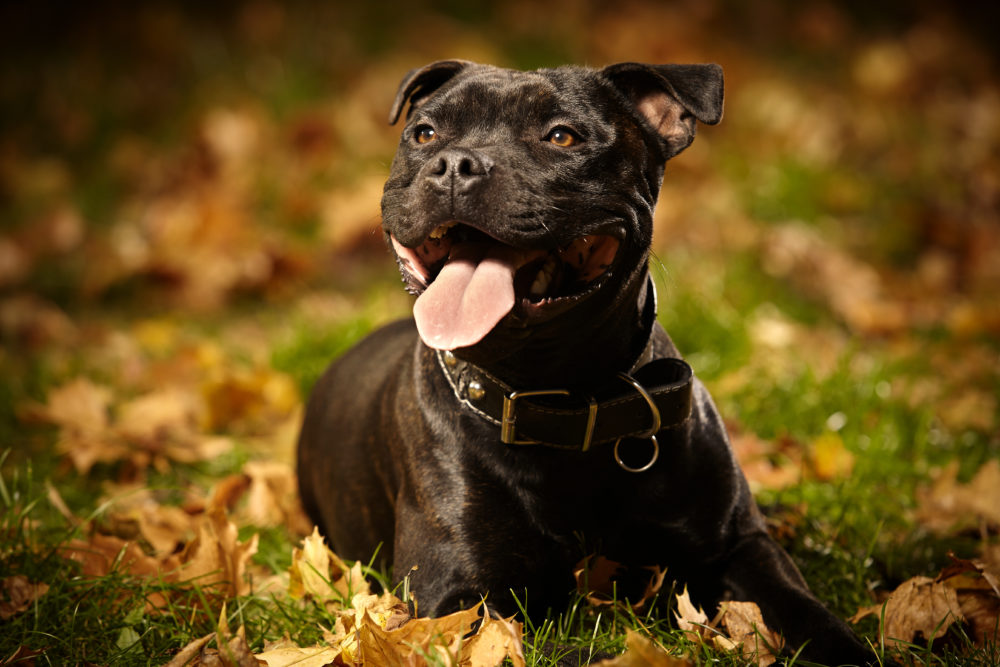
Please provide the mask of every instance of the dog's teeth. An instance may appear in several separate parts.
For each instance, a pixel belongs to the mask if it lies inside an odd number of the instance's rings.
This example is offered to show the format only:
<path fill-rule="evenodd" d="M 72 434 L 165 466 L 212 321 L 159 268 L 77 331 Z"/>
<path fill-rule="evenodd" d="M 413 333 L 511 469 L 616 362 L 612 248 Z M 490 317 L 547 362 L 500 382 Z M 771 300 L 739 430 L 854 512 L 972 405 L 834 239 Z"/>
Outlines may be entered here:
<path fill-rule="evenodd" d="M 549 286 L 551 279 L 551 277 L 542 271 L 539 271 L 532 284 L 529 291 L 530 295 L 534 297 L 539 297 L 545 294 Z"/>
<path fill-rule="evenodd" d="M 555 273 L 556 267 L 556 261 L 554 257 L 550 257 L 536 275 L 529 290 L 529 294 L 534 297 L 538 297 L 542 296 L 548 291 Z"/>

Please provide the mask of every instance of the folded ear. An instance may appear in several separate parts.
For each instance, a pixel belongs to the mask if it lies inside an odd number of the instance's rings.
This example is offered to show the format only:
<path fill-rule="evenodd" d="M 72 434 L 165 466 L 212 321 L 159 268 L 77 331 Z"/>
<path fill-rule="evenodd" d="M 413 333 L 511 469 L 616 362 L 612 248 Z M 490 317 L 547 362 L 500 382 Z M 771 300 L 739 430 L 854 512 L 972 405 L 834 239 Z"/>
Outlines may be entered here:
<path fill-rule="evenodd" d="M 424 101 L 426 97 L 466 67 L 474 65 L 472 62 L 460 60 L 443 60 L 431 63 L 423 67 L 412 70 L 405 76 L 401 82 L 389 115 L 389 125 L 395 124 L 398 120 L 406 103 L 411 102 L 406 115 L 407 119 L 414 109 Z"/>
<path fill-rule="evenodd" d="M 650 65 L 638 63 L 622 63 L 606 67 L 602 72 L 626 97 L 638 113 L 663 140 L 668 159 L 688 146 L 695 138 L 695 119 L 707 124 L 716 124 L 722 119 L 724 90 L 722 67 L 713 64 L 675 65 Z"/>

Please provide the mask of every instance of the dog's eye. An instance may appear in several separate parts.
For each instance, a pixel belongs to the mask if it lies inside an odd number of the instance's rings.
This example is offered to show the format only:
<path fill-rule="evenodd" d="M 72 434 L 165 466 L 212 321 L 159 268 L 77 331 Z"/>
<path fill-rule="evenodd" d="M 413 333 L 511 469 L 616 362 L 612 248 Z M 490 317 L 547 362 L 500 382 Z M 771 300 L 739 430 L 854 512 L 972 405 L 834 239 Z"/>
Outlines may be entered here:
<path fill-rule="evenodd" d="M 550 131 L 546 138 L 546 140 L 555 145 L 563 148 L 573 146 L 579 142 L 579 138 L 571 131 L 563 127 L 557 127 Z"/>
<path fill-rule="evenodd" d="M 430 143 L 430 142 L 435 140 L 437 136 L 436 132 L 431 126 L 423 125 L 414 129 L 414 138 L 417 143 L 424 144 Z"/>

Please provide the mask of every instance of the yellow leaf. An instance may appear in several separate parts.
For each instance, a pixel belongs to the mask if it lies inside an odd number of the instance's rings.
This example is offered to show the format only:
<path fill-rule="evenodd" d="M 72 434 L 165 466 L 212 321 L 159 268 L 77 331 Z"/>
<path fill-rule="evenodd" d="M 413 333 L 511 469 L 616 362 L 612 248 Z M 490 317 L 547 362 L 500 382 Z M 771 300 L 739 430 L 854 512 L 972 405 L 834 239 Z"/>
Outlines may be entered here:
<path fill-rule="evenodd" d="M 289 569 L 289 595 L 294 598 L 309 596 L 324 602 L 332 598 L 343 599 L 331 584 L 331 560 L 332 552 L 326 547 L 324 539 L 320 534 L 318 528 L 314 528 L 313 533 L 303 539 L 301 549 L 293 548 L 292 563 Z"/>
<path fill-rule="evenodd" d="M 644 637 L 630 629 L 626 629 L 625 651 L 622 655 L 595 663 L 595 667 L 690 667 L 693 663 L 689 660 L 673 656 L 669 654 L 649 638 Z"/>
<path fill-rule="evenodd" d="M 314 646 L 305 648 L 294 646 L 286 646 L 267 650 L 254 656 L 269 667 L 325 667 L 334 663 L 342 651 L 338 648 L 327 646 Z"/>
<path fill-rule="evenodd" d="M 824 481 L 828 481 L 833 479 L 850 475 L 854 464 L 854 455 L 845 448 L 842 438 L 836 433 L 827 432 L 817 438 L 812 444 L 812 467 L 817 478 Z"/>
<path fill-rule="evenodd" d="M 473 624 L 479 617 L 480 604 L 473 608 L 456 612 L 440 618 L 423 618 L 410 620 L 394 630 L 386 630 L 379 626 L 375 618 L 366 611 L 357 616 L 358 640 L 358 656 L 367 667 L 392 667 L 415 664 L 421 654 L 447 662 L 457 655 L 463 639 L 471 630 Z"/>
<path fill-rule="evenodd" d="M 525 667 L 522 640 L 523 629 L 521 623 L 508 619 L 495 619 L 486 611 L 483 616 L 483 621 L 477 633 L 462 646 L 459 662 L 460 667 L 495 667 L 503 663 L 509 657 L 514 667 Z"/>

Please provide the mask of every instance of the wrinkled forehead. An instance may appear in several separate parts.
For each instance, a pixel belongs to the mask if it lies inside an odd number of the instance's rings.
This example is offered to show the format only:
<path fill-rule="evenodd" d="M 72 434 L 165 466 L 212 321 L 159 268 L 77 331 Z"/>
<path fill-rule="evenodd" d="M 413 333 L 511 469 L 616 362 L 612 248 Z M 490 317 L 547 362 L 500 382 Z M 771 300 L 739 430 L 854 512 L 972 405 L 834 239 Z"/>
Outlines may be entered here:
<path fill-rule="evenodd" d="M 554 119 L 561 119 L 567 122 L 584 122 L 588 109 L 592 108 L 602 93 L 592 77 L 570 77 L 560 70 L 545 70 L 525 72 L 493 67 L 481 67 L 453 79 L 448 87 L 432 98 L 414 117 L 418 118 L 425 113 L 446 120 L 501 120 L 509 123 L 532 122 L 543 122 Z"/>

